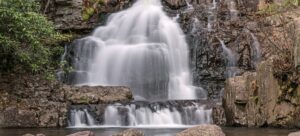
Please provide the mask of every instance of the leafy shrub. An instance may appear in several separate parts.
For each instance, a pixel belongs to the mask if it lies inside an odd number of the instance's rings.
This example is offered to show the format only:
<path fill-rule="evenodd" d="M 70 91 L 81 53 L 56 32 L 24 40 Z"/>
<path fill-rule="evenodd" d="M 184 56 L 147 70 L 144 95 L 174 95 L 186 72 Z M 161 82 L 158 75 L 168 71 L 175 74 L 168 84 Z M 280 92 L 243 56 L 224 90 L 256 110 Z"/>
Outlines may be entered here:
<path fill-rule="evenodd" d="M 39 13 L 39 4 L 33 0 L 0 0 L 0 72 L 22 72 L 41 73 L 46 74 L 53 73 L 56 68 L 59 64 L 59 62 L 55 61 L 59 55 L 63 53 L 63 47 L 57 46 L 59 42 L 67 40 L 71 37 L 70 36 L 61 34 L 56 31 L 53 24 L 46 19 L 43 15 Z"/>
<path fill-rule="evenodd" d="M 84 2 L 84 8 L 82 14 L 82 18 L 87 21 L 88 20 L 96 13 L 98 12 L 99 7 L 103 4 L 104 4 L 103 0 L 83 0 Z"/>

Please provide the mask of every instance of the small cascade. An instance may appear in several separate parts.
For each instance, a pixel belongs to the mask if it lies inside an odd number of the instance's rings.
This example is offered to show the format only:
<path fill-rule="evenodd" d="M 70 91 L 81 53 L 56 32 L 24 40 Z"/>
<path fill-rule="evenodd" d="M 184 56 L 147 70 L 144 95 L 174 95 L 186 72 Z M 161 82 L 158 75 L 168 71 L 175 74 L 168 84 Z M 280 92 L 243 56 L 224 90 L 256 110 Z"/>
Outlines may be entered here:
<path fill-rule="evenodd" d="M 213 0 L 213 1 L 210 5 L 208 9 L 208 18 L 207 29 L 208 31 L 212 31 L 214 27 L 214 25 L 216 21 L 217 17 L 216 18 L 217 14 L 216 16 L 217 7 L 217 3 L 216 0 Z"/>
<path fill-rule="evenodd" d="M 196 34 L 199 29 L 201 29 L 200 26 L 201 26 L 200 22 L 198 18 L 195 17 L 191 20 L 193 20 L 192 24 L 192 28 L 189 33 L 190 34 Z"/>
<path fill-rule="evenodd" d="M 184 12 L 185 12 L 185 13 L 194 11 L 194 7 L 193 6 L 189 1 L 190 0 L 185 0 L 185 1 L 187 5 L 187 7 Z"/>
<path fill-rule="evenodd" d="M 69 121 L 69 126 L 85 127 L 90 126 L 95 126 L 95 121 L 94 119 L 87 110 L 87 109 L 80 110 L 76 109 L 72 109 L 70 112 L 70 115 L 71 119 Z"/>
<path fill-rule="evenodd" d="M 101 117 L 93 117 L 87 112 L 87 108 L 80 108 L 71 111 L 71 122 L 70 127 L 132 127 L 178 127 L 212 123 L 211 112 L 212 114 L 212 109 L 206 105 L 202 105 L 198 103 L 194 102 L 186 102 L 190 104 L 182 106 L 179 104 L 185 104 L 176 102 L 170 103 L 142 103 L 137 102 L 137 103 L 126 104 L 122 104 L 118 103 L 108 105 L 105 109 Z M 95 122 L 96 118 L 101 118 L 98 124 L 92 123 L 90 122 Z M 96 112 L 92 115 L 96 115 Z"/>
<path fill-rule="evenodd" d="M 180 14 L 176 14 L 176 16 L 171 19 L 174 21 L 178 21 L 180 17 Z"/>
<path fill-rule="evenodd" d="M 239 19 L 238 15 L 239 13 L 239 11 L 237 9 L 237 5 L 235 1 L 236 0 L 226 0 L 227 5 L 230 12 L 230 16 L 232 21 L 235 21 Z"/>
<path fill-rule="evenodd" d="M 224 56 L 225 56 L 227 60 L 226 73 L 226 77 L 228 78 L 236 76 L 236 75 L 239 71 L 237 65 L 237 60 L 234 52 L 228 48 L 226 46 L 224 42 L 225 41 L 220 40 L 221 46 L 223 50 Z"/>
<path fill-rule="evenodd" d="M 244 32 L 250 35 L 252 40 L 251 43 L 251 62 L 253 67 L 256 68 L 257 64 L 261 61 L 261 54 L 260 43 L 256 36 L 249 30 L 248 29 L 244 29 Z"/>
<path fill-rule="evenodd" d="M 59 81 L 63 81 L 64 79 L 65 74 L 63 69 L 61 67 L 61 70 L 60 68 L 56 74 L 57 77 Z M 60 63 L 64 65 L 64 64 L 66 60 L 65 61 L 67 53 L 68 50 L 66 45 L 64 48 L 64 52 L 60 59 Z"/>
<path fill-rule="evenodd" d="M 257 65 L 261 60 L 261 55 L 260 44 L 257 38 L 254 34 L 250 32 L 251 38 L 252 36 L 253 41 L 251 45 L 252 45 L 251 50 L 251 54 L 252 58 L 251 60 L 253 65 L 256 67 Z"/>
<path fill-rule="evenodd" d="M 162 8 L 161 0 L 139 0 L 130 8 L 114 14 L 109 17 L 106 25 L 98 27 L 91 36 L 77 40 L 73 44 L 71 51 L 74 55 L 71 61 L 74 70 L 71 76 L 74 84 L 79 85 L 98 86 L 96 85 L 109 86 L 127 86 L 131 88 L 136 99 L 156 101 L 169 99 L 176 100 L 180 99 L 183 100 L 189 99 L 190 100 L 198 98 L 195 91 L 196 87 L 192 86 L 192 80 L 188 63 L 188 58 L 189 54 L 187 45 L 184 34 L 180 28 L 179 24 L 166 15 Z"/>

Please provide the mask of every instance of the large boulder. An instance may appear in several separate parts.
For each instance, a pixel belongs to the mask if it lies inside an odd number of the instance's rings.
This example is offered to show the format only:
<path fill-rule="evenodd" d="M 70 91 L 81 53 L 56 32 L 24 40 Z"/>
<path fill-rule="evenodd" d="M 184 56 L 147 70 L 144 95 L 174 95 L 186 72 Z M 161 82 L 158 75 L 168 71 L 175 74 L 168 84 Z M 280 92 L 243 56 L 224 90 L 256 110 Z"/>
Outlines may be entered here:
<path fill-rule="evenodd" d="M 187 129 L 175 135 L 178 136 L 225 136 L 225 135 L 221 128 L 215 125 L 201 125 L 199 126 Z"/>
<path fill-rule="evenodd" d="M 136 129 L 128 129 L 120 133 L 113 135 L 114 136 L 144 136 L 144 133 Z"/>

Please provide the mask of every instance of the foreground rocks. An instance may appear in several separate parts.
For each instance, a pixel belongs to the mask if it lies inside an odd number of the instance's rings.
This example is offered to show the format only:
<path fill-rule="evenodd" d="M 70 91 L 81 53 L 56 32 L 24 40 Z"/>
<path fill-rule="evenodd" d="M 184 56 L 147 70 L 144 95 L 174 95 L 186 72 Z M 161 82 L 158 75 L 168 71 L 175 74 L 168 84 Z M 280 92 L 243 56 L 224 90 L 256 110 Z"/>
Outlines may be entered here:
<path fill-rule="evenodd" d="M 144 136 L 144 133 L 136 129 L 128 129 L 120 133 L 113 135 L 114 136 Z"/>
<path fill-rule="evenodd" d="M 275 58 L 272 58 L 258 65 L 257 72 L 248 72 L 243 75 L 228 79 L 226 82 L 225 94 L 224 99 L 224 106 L 228 125 L 253 127 L 256 126 L 260 127 L 263 126 L 279 127 L 290 128 L 299 127 L 300 118 L 299 113 L 300 115 L 300 87 L 294 86 L 286 86 L 286 84 L 280 84 L 278 79 L 274 75 L 274 67 L 273 62 Z"/>
<path fill-rule="evenodd" d="M 105 103 L 125 101 L 129 101 L 133 99 L 132 94 L 128 88 L 124 87 L 78 87 L 63 85 L 58 82 L 45 80 L 39 76 L 17 75 L 9 75 L 0 77 L 0 127 L 65 127 L 67 124 L 67 115 L 68 109 L 70 105 L 77 104 L 87 104 L 92 103 L 96 104 Z"/>
<path fill-rule="evenodd" d="M 72 134 L 66 136 L 95 136 L 95 134 L 93 132 L 89 131 L 81 131 L 83 132 L 79 132 Z"/>
<path fill-rule="evenodd" d="M 221 128 L 215 125 L 201 125 L 199 126 L 187 129 L 177 134 L 176 136 L 225 136 L 225 135 Z"/>

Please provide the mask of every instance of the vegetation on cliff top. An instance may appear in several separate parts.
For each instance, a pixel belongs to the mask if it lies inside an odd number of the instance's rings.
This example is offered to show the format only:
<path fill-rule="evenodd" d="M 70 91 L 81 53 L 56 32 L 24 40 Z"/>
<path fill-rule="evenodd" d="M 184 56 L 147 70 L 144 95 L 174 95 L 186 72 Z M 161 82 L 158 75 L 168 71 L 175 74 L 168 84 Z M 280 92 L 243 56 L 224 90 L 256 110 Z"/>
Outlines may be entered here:
<path fill-rule="evenodd" d="M 53 24 L 46 19 L 43 15 L 39 13 L 40 8 L 38 3 L 33 0 L 0 0 L 0 68 L 0 73 L 17 72 L 26 72 L 42 74 L 49 75 L 53 77 L 54 70 L 58 68 L 59 64 L 57 60 L 64 50 L 61 46 L 58 46 L 60 42 L 68 40 L 70 36 L 61 34 L 56 31 Z"/>

